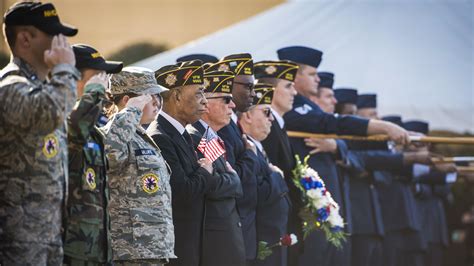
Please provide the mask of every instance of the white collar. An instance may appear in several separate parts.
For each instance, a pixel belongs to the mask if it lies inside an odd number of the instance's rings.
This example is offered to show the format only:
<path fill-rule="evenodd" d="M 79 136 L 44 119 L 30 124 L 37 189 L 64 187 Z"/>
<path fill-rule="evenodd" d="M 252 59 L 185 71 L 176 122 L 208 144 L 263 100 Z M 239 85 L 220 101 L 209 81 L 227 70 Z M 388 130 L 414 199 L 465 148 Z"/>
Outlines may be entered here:
<path fill-rule="evenodd" d="M 218 137 L 219 138 L 217 134 L 204 120 L 200 119 L 199 121 L 204 128 L 206 131 L 207 129 L 206 138 L 209 139 L 214 139 L 212 138 Z"/>
<path fill-rule="evenodd" d="M 261 143 L 261 142 L 258 141 L 253 138 L 249 135 L 247 135 L 259 150 L 259 151 L 263 153 L 263 147 Z"/>
<path fill-rule="evenodd" d="M 281 128 L 283 129 L 285 123 L 283 118 L 273 109 L 271 109 L 272 111 L 273 116 L 276 120 L 280 127 Z"/>
<path fill-rule="evenodd" d="M 234 113 L 236 112 L 232 112 L 231 118 L 234 123 L 237 124 L 238 118 L 236 114 Z"/>
<path fill-rule="evenodd" d="M 181 135 L 185 132 L 185 127 L 175 119 L 166 113 L 167 112 L 161 111 L 160 115 L 161 115 L 169 122 L 170 122 Z"/>

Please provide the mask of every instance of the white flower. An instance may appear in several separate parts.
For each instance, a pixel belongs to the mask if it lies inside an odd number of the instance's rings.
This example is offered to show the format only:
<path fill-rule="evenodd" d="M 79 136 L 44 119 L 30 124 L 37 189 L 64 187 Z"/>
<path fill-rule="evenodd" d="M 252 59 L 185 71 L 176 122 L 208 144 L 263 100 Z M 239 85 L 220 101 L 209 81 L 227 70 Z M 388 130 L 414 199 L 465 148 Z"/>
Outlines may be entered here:
<path fill-rule="evenodd" d="M 322 197 L 322 193 L 316 189 L 312 189 L 308 190 L 306 194 L 308 198 L 313 199 L 313 200 L 318 199 Z"/>
<path fill-rule="evenodd" d="M 329 216 L 328 219 L 328 220 L 330 224 L 332 228 L 333 227 L 337 226 L 343 228 L 344 226 L 344 222 L 342 218 L 337 211 L 331 211 Z"/>
<path fill-rule="evenodd" d="M 313 204 L 316 208 L 317 209 L 324 208 L 328 206 L 329 204 L 328 198 L 326 197 L 322 197 L 316 200 L 313 200 Z"/>
<path fill-rule="evenodd" d="M 294 234 L 292 234 L 290 235 L 291 239 L 291 245 L 293 245 L 299 242 L 298 241 L 298 240 L 296 235 Z"/>

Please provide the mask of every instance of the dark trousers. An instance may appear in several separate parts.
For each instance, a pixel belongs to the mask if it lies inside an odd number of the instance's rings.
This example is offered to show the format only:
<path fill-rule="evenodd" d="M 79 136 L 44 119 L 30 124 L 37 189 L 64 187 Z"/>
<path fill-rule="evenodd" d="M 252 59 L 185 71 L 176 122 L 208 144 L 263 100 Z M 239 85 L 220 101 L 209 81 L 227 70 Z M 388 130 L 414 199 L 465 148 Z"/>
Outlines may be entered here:
<path fill-rule="evenodd" d="M 430 243 L 428 247 L 428 251 L 424 254 L 424 265 L 427 266 L 439 266 L 443 265 L 444 253 L 444 247 L 440 244 L 436 244 Z"/>
<path fill-rule="evenodd" d="M 413 231 L 394 231 L 386 233 L 383 242 L 383 265 L 390 266 L 423 266 L 423 253 L 421 250 L 413 249 L 407 249 L 408 242 L 407 239 L 412 239 L 411 235 Z"/>
<path fill-rule="evenodd" d="M 380 236 L 366 235 L 352 235 L 352 266 L 375 266 L 382 265 L 383 240 Z"/>
<path fill-rule="evenodd" d="M 324 232 L 320 231 L 316 231 L 311 233 L 304 242 L 304 251 L 301 255 L 299 259 L 299 266 L 347 266 L 350 261 L 350 250 L 351 246 L 350 242 L 350 238 L 348 238 L 348 242 L 344 243 L 342 248 L 338 249 L 326 240 Z"/>

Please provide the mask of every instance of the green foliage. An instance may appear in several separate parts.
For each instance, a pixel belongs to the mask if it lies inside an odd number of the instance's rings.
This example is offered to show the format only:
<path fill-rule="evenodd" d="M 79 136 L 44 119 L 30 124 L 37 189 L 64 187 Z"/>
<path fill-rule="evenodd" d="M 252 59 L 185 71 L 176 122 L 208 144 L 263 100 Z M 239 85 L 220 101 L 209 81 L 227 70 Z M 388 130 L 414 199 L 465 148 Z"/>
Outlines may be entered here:
<path fill-rule="evenodd" d="M 258 253 L 257 257 L 259 260 L 263 260 L 267 257 L 271 255 L 272 253 L 271 247 L 269 247 L 267 242 L 263 241 L 259 241 L 258 246 Z"/>
<path fill-rule="evenodd" d="M 170 48 L 165 44 L 155 44 L 147 42 L 141 42 L 126 46 L 111 55 L 106 58 L 109 60 L 118 61 L 122 61 L 125 67 L 126 66 L 149 57 L 160 53 L 165 51 Z"/>

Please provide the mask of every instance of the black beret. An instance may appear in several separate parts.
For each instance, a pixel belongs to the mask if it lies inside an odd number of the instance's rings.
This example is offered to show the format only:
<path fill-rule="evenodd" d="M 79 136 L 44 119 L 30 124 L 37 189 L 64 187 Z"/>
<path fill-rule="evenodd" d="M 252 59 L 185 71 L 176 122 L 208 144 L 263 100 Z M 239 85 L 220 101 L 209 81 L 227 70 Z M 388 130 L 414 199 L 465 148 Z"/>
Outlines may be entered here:
<path fill-rule="evenodd" d="M 180 62 L 174 65 L 165 66 L 154 72 L 158 84 L 170 89 L 187 85 L 203 84 L 203 74 L 202 61 L 197 60 L 190 61 Z"/>
<path fill-rule="evenodd" d="M 277 51 L 278 57 L 281 60 L 289 60 L 295 62 L 299 64 L 303 64 L 311 66 L 318 68 L 322 60 L 323 52 L 312 48 L 301 46 L 291 46 L 289 47 L 282 48 Z"/>

